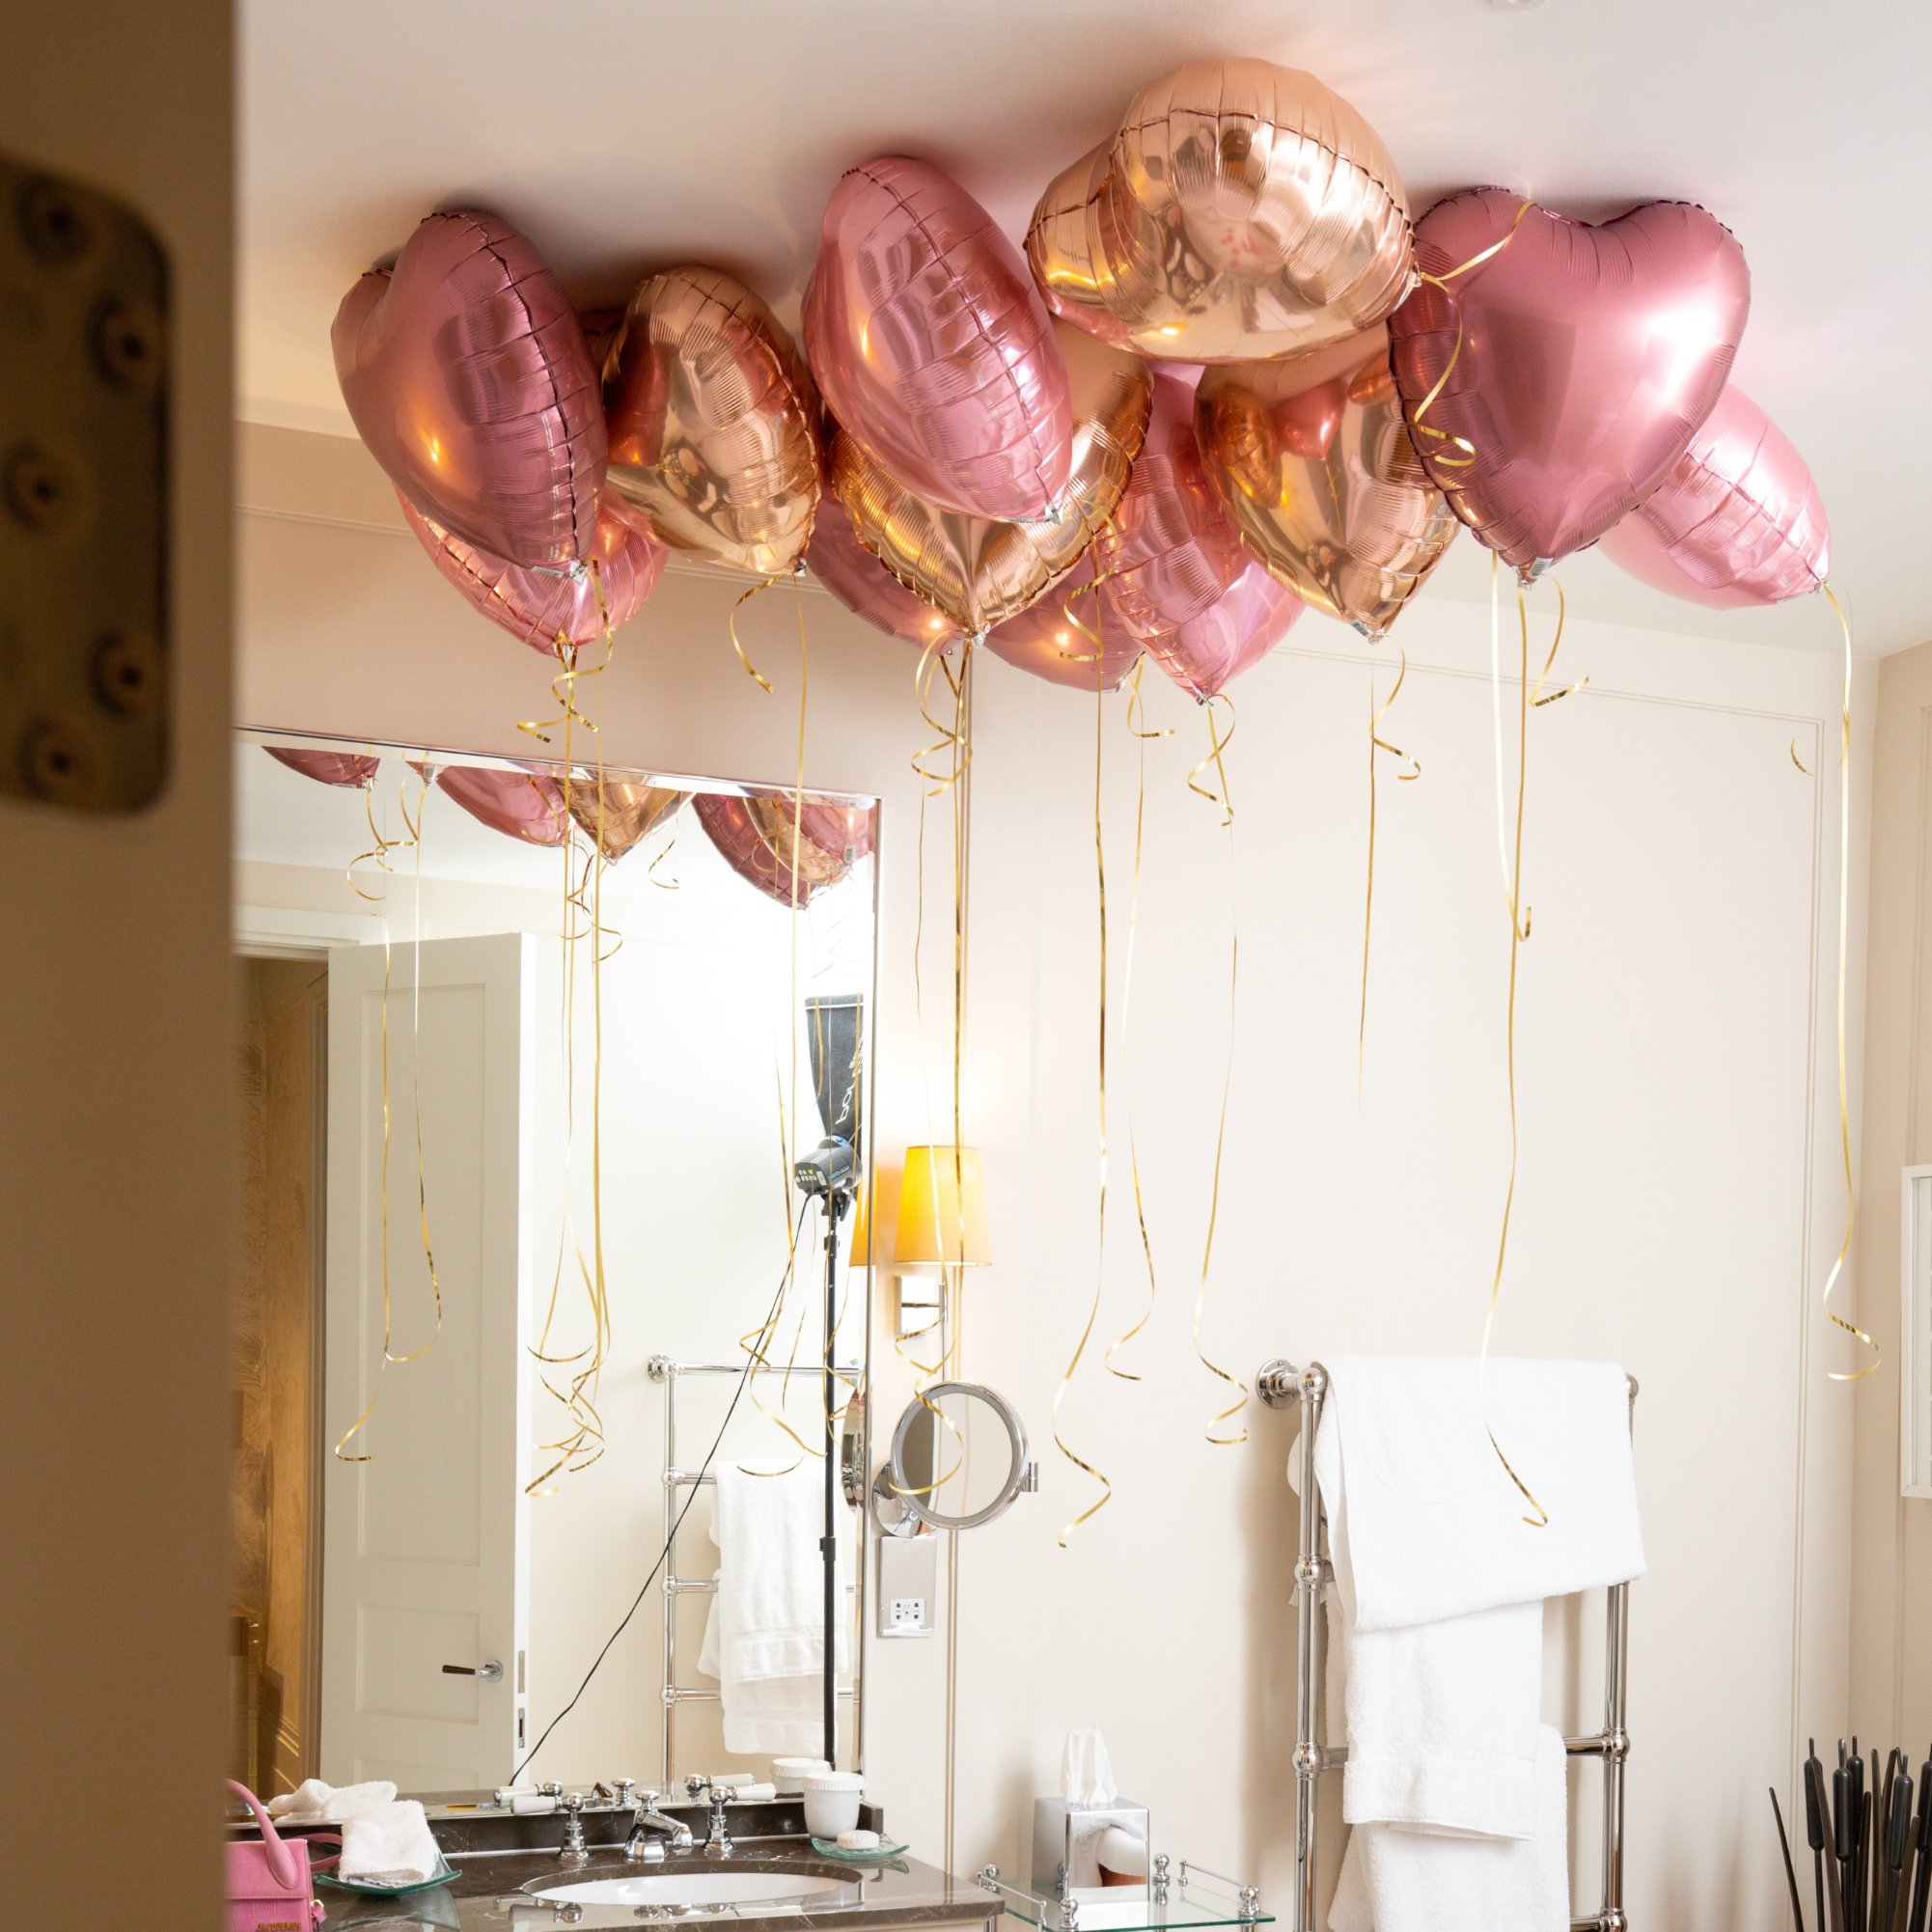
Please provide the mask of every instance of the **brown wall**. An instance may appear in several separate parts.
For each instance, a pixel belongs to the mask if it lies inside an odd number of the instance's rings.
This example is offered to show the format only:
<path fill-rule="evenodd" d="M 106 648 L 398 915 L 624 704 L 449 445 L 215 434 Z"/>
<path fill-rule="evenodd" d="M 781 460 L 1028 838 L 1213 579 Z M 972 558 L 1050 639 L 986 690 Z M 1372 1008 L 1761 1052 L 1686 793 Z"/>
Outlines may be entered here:
<path fill-rule="evenodd" d="M 130 819 L 92 822 L 0 800 L 0 1412 L 7 1419 L 0 1506 L 0 1652 L 14 1663 L 0 1748 L 0 1923 L 204 1932 L 217 1922 L 228 1550 L 225 1510 L 233 1045 L 227 853 L 232 481 L 233 23 L 221 0 L 74 0 L 7 9 L 0 122 L 8 151 L 118 192 L 147 211 L 168 244 L 173 281 L 171 618 L 174 779 L 160 805 Z M 106 1792 L 132 1793 L 72 1884 L 76 1803 Z M 95 564 L 115 568 L 112 504 L 103 504 Z"/>

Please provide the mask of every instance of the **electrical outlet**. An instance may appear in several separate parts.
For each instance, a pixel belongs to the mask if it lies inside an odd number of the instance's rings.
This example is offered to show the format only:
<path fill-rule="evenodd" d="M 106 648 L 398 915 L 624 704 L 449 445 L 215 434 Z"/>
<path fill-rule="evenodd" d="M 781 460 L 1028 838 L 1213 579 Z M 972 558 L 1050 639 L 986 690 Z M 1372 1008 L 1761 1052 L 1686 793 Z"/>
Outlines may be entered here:
<path fill-rule="evenodd" d="M 935 1634 L 938 1535 L 882 1536 L 876 1541 L 878 1577 L 876 1629 L 881 1639 L 925 1638 Z"/>

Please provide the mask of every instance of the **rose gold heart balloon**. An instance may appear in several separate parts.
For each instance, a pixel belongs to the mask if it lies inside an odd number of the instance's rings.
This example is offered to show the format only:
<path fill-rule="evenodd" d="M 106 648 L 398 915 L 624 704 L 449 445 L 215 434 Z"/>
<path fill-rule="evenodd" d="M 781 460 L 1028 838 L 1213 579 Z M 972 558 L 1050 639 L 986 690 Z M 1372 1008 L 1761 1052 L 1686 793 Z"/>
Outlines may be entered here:
<path fill-rule="evenodd" d="M 1391 374 L 1388 327 L 1379 325 L 1360 336 L 1274 361 L 1209 370 L 1197 395 L 1196 420 L 1206 470 L 1222 508 L 1253 555 L 1299 596 L 1372 638 L 1380 638 L 1427 577 L 1457 532 L 1455 516 L 1416 455 Z"/>
<path fill-rule="evenodd" d="M 1036 279 L 1058 314 L 1109 340 L 1129 344 L 1145 355 L 1203 363 L 1278 355 L 1358 331 L 1391 313 L 1413 283 L 1407 202 L 1390 153 L 1363 117 L 1311 74 L 1255 60 L 1191 62 L 1135 96 L 1112 139 L 1063 173 L 1041 198 L 1029 230 L 1026 250 Z"/>
<path fill-rule="evenodd" d="M 299 748 L 264 746 L 267 755 L 286 766 L 316 782 L 339 787 L 352 788 L 364 786 L 374 778 L 379 768 L 379 761 L 375 757 Z"/>
<path fill-rule="evenodd" d="M 829 492 L 820 502 L 806 561 L 814 576 L 847 608 L 888 633 L 923 649 L 931 644 L 942 651 L 950 650 L 959 634 L 943 614 L 903 586 L 875 556 L 859 544 L 843 508 Z"/>
<path fill-rule="evenodd" d="M 572 779 L 566 805 L 571 818 L 598 845 L 607 861 L 621 860 L 653 829 L 674 815 L 692 794 L 636 780 L 609 778 L 598 779 Z"/>
<path fill-rule="evenodd" d="M 598 387 L 577 317 L 531 242 L 493 214 L 463 210 L 430 215 L 415 230 L 391 269 L 365 274 L 344 298 L 332 328 L 333 358 L 345 400 L 360 435 L 394 484 L 420 511 L 464 541 L 521 566 L 563 566 L 589 554 L 595 538 L 607 446 Z"/>
<path fill-rule="evenodd" d="M 1739 244 L 1714 217 L 1690 204 L 1653 201 L 1600 226 L 1574 222 L 1498 188 L 1481 188 L 1440 201 L 1417 225 L 1418 258 L 1426 279 L 1391 320 L 1394 370 L 1420 455 L 1460 518 L 1529 581 L 1550 563 L 1595 541 L 1662 482 L 1713 408 L 1725 383 L 1750 307 L 1749 272 Z"/>
<path fill-rule="evenodd" d="M 1115 518 L 1096 537 L 1092 555 L 1102 574 L 1108 610 L 1131 638 L 1143 645 L 1166 673 L 1198 699 L 1211 697 L 1283 637 L 1301 611 L 1301 601 L 1251 558 L 1218 505 L 1196 445 L 1193 387 L 1173 375 L 1158 371 L 1148 433 Z"/>
<path fill-rule="evenodd" d="M 1073 569 L 1032 606 L 988 631 L 984 644 L 1001 660 L 1053 683 L 1089 693 L 1116 690 L 1141 656 L 1141 644 L 1102 610 L 1095 591 L 1092 549 Z"/>
<path fill-rule="evenodd" d="M 646 516 L 662 541 L 737 569 L 766 576 L 789 571 L 805 552 L 820 487 L 816 399 L 803 362 L 763 303 L 732 277 L 708 268 L 685 266 L 650 276 L 637 290 L 604 365 L 612 488 Z"/>
<path fill-rule="evenodd" d="M 847 172 L 831 196 L 803 313 L 807 354 L 832 414 L 873 458 L 920 496 L 951 513 L 999 519 L 1039 517 L 1065 490 L 1071 462 L 1072 419 L 1067 375 L 1054 343 L 1048 314 L 1019 255 L 977 202 L 935 167 L 890 155 Z"/>
<path fill-rule="evenodd" d="M 1072 474 L 1048 517 L 1009 523 L 959 515 L 927 503 L 875 462 L 849 434 L 835 433 L 830 461 L 830 488 L 848 513 L 856 538 L 911 590 L 963 631 L 988 629 L 1028 607 L 1074 565 L 1119 501 L 1145 435 L 1151 400 L 1151 379 L 1144 363 L 1062 323 L 1055 327 L 1070 376 L 1074 421 Z"/>
<path fill-rule="evenodd" d="M 802 819 L 795 840 L 789 798 L 778 803 L 770 793 L 742 797 L 712 793 L 697 793 L 691 807 L 708 839 L 735 872 L 781 904 L 803 906 L 819 891 L 845 878 L 853 863 L 843 850 L 834 853 L 805 833 Z"/>
<path fill-rule="evenodd" d="M 1659 590 L 1712 609 L 1764 605 L 1813 593 L 1825 582 L 1829 569 L 1829 527 L 1823 505 L 1805 462 L 1775 424 L 1735 386 L 1728 386 L 1684 454 L 1649 496 L 1604 536 L 1601 550 L 1623 569 Z"/>
<path fill-rule="evenodd" d="M 455 765 L 437 767 L 433 783 L 466 812 L 490 829 L 528 843 L 551 847 L 562 845 L 568 837 L 571 823 L 558 784 L 545 773 Z"/>
<path fill-rule="evenodd" d="M 631 619 L 657 585 L 665 563 L 665 549 L 606 505 L 583 572 L 521 568 L 468 544 L 416 511 L 404 496 L 400 501 L 409 527 L 439 570 L 471 605 L 526 645 L 547 655 L 587 645 Z"/>

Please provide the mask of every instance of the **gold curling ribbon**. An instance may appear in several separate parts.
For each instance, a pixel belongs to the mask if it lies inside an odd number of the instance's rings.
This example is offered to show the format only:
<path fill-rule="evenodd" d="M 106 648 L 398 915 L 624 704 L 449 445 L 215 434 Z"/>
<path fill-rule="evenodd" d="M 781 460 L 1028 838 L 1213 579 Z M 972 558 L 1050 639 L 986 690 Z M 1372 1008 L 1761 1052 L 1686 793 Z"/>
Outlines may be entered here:
<path fill-rule="evenodd" d="M 1828 1380 L 1852 1382 L 1866 1378 L 1880 1366 L 1884 1354 L 1871 1336 L 1832 1308 L 1832 1299 L 1847 1262 L 1855 1231 L 1855 1193 L 1849 1136 L 1846 1032 L 1846 997 L 1848 934 L 1851 728 L 1853 645 L 1850 621 L 1841 603 L 1827 582 L 1820 586 L 1837 617 L 1843 644 L 1843 676 L 1840 714 L 1839 795 L 1840 814 L 1835 1023 L 1837 1085 L 1841 1153 L 1846 1198 L 1845 1230 L 1823 1290 L 1821 1306 L 1830 1322 L 1869 1348 L 1873 1359 L 1865 1367 L 1851 1371 L 1828 1371 Z"/>
<path fill-rule="evenodd" d="M 1247 1441 L 1249 1432 L 1244 1423 L 1228 1434 L 1222 1429 L 1240 1416 L 1250 1399 L 1244 1384 L 1206 1356 L 1201 1340 L 1218 1214 L 1228 1116 L 1236 1047 L 1238 1004 L 1238 905 L 1234 840 L 1234 811 L 1224 757 L 1235 730 L 1234 705 L 1225 695 L 1203 701 L 1210 734 L 1210 753 L 1188 774 L 1189 788 L 1222 809 L 1221 826 L 1227 833 L 1229 906 L 1229 1029 L 1217 1127 L 1208 1215 L 1193 1317 L 1192 1339 L 1197 1358 L 1209 1371 L 1235 1392 L 1235 1401 L 1209 1419 L 1204 1428 L 1205 1439 L 1214 1446 L 1235 1447 Z M 1226 704 L 1228 725 L 1225 733 L 1217 730 L 1215 705 Z M 1218 788 L 1200 782 L 1210 762 L 1216 770 Z"/>
<path fill-rule="evenodd" d="M 1520 1519 L 1531 1528 L 1548 1527 L 1549 1514 L 1507 1458 L 1487 1419 L 1486 1385 L 1491 1340 L 1502 1290 L 1518 1174 L 1520 1141 L 1516 1067 L 1516 1007 L 1521 946 L 1530 937 L 1531 920 L 1522 903 L 1522 853 L 1527 789 L 1527 737 L 1532 692 L 1530 671 L 1528 610 L 1521 583 L 1516 586 L 1520 645 L 1518 743 L 1518 781 L 1512 849 L 1504 857 L 1510 941 L 1505 1035 L 1505 1057 L 1510 1144 L 1509 1167 L 1494 1270 L 1486 1308 L 1479 1361 L 1478 1401 L 1485 1433 L 1502 1468 L 1533 1513 Z M 1498 720 L 1497 756 L 1498 806 L 1502 812 L 1500 660 L 1492 654 L 1492 686 L 1495 713 Z M 1495 650 L 1495 564 L 1492 552 L 1492 647 Z M 1544 665 L 1545 677 L 1554 661 L 1560 633 L 1560 614 L 1558 637 Z M 1499 817 L 1499 839 L 1505 837 Z"/>
<path fill-rule="evenodd" d="M 1094 1286 L 1084 1325 L 1055 1394 L 1050 1413 L 1055 1445 L 1068 1461 L 1099 1483 L 1101 1493 L 1059 1531 L 1056 1544 L 1064 1550 L 1072 1533 L 1100 1511 L 1112 1500 L 1113 1484 L 1103 1472 L 1073 1449 L 1060 1430 L 1061 1413 L 1096 1325 L 1104 1291 L 1108 1154 L 1107 1120 L 1107 908 L 1103 815 L 1105 689 L 1105 654 L 1100 630 L 1085 623 L 1073 608 L 1078 590 L 1063 603 L 1067 620 L 1092 642 L 1095 676 L 1093 806 L 1092 813 L 1098 920 L 1097 1041 L 1098 1185 L 1097 1198 L 1097 1241 Z M 1101 607 L 1096 603 L 1096 625 L 1101 620 Z"/>
<path fill-rule="evenodd" d="M 1405 681 L 1408 668 L 1405 648 L 1398 644 L 1399 661 L 1395 681 L 1378 709 L 1375 700 L 1374 672 L 1371 664 L 1369 685 L 1370 711 L 1367 762 L 1367 828 L 1363 956 L 1358 1030 L 1357 1085 L 1359 1101 L 1363 1088 L 1375 873 L 1377 820 L 1377 753 L 1386 751 L 1409 768 L 1398 772 L 1398 782 L 1412 782 L 1420 778 L 1422 768 L 1413 757 L 1380 735 L 1382 727 L 1396 701 Z"/>
<path fill-rule="evenodd" d="M 773 692 L 772 685 L 751 661 L 739 638 L 736 627 L 738 613 L 750 600 L 786 579 L 786 573 L 767 576 L 748 589 L 737 597 L 728 618 L 728 629 L 731 644 L 745 672 L 770 696 Z M 791 1219 L 787 1212 L 787 1226 Z"/>
<path fill-rule="evenodd" d="M 1477 459 L 1477 451 L 1470 439 L 1445 430 L 1427 422 L 1427 412 L 1442 396 L 1458 363 L 1466 338 L 1459 305 L 1455 311 L 1456 332 L 1449 362 L 1410 419 L 1410 430 L 1459 450 L 1459 455 L 1438 455 L 1437 461 L 1442 468 L 1469 468 Z M 1533 204 L 1528 197 L 1520 205 L 1506 234 L 1454 268 L 1440 274 L 1419 272 L 1419 281 L 1450 294 L 1449 284 L 1499 255 L 1513 237 Z"/>
<path fill-rule="evenodd" d="M 1133 1107 L 1131 1010 L 1143 861 L 1145 798 L 1145 744 L 1148 739 L 1172 736 L 1172 728 L 1145 729 L 1142 678 L 1145 658 L 1138 659 L 1128 681 L 1126 727 L 1136 741 L 1137 770 L 1134 855 L 1120 1012 L 1120 1030 L 1123 1051 L 1127 1055 L 1128 1128 L 1131 1180 L 1147 1285 L 1146 1303 L 1140 1316 L 1108 1346 L 1102 1357 L 1106 1370 L 1121 1380 L 1139 1382 L 1140 1373 L 1118 1366 L 1114 1357 L 1147 1327 L 1156 1307 L 1157 1283 L 1139 1160 Z"/>

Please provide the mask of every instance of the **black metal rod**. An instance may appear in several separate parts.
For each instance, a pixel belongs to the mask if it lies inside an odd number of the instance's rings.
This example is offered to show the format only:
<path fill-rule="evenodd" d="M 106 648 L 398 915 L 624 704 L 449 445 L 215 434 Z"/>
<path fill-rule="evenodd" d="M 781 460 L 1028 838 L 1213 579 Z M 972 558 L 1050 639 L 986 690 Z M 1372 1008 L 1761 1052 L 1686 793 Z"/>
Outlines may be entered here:
<path fill-rule="evenodd" d="M 837 1553 L 839 1449 L 834 1431 L 835 1360 L 837 1322 L 836 1276 L 838 1250 L 838 1225 L 847 1198 L 836 1193 L 824 1198 L 825 1232 L 824 1339 L 822 1389 L 824 1419 L 824 1531 L 821 1542 L 823 1572 L 823 1639 L 822 1669 L 824 1757 L 828 1767 L 837 1767 Z"/>

